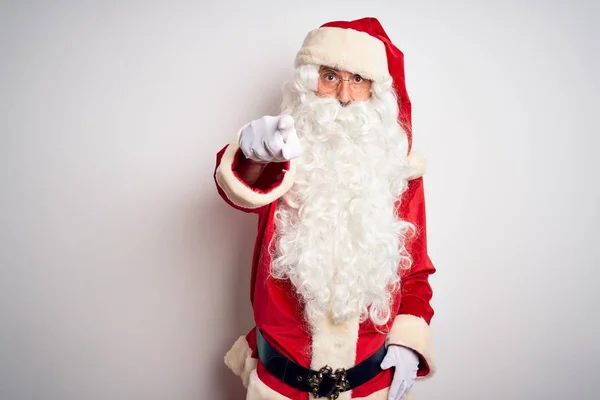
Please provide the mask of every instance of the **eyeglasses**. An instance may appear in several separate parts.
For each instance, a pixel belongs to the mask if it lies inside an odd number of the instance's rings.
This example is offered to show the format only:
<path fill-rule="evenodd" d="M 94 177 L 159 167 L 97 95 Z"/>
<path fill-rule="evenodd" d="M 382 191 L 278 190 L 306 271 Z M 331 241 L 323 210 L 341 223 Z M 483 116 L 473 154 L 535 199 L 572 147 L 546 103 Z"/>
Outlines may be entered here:
<path fill-rule="evenodd" d="M 319 77 L 320 88 L 325 92 L 329 93 L 336 92 L 342 83 L 344 81 L 349 83 L 350 90 L 354 93 L 361 94 L 370 90 L 371 86 L 371 81 L 364 78 L 357 74 L 353 75 L 348 79 L 344 79 L 339 72 L 327 69 L 320 72 Z"/>

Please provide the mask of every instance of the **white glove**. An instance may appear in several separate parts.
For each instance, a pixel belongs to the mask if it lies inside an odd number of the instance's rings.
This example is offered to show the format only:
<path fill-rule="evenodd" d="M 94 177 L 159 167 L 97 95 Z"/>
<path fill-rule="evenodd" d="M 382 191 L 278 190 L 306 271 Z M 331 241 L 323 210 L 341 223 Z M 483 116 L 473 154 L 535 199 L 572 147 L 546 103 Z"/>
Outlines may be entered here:
<path fill-rule="evenodd" d="M 253 121 L 242 130 L 239 140 L 239 146 L 243 153 L 247 158 L 259 163 L 280 162 L 287 161 L 299 157 L 302 151 L 300 143 L 298 139 L 294 125 L 294 119 L 289 115 L 284 115 L 280 116 L 264 116 Z"/>
<path fill-rule="evenodd" d="M 381 364 L 381 369 L 388 369 L 394 366 L 395 370 L 393 379 L 389 393 L 388 400 L 402 400 L 412 387 L 416 379 L 419 365 L 419 359 L 416 353 L 412 350 L 402 346 L 394 345 L 390 345 L 387 350 L 387 354 Z"/>

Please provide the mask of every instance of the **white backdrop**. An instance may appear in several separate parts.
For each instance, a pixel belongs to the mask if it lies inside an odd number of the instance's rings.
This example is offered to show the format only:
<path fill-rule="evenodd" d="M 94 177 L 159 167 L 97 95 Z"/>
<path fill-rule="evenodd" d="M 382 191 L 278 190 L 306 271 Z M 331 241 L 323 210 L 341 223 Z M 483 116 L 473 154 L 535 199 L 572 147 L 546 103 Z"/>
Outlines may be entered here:
<path fill-rule="evenodd" d="M 598 328 L 600 246 L 598 140 L 600 6 L 594 1 L 371 1 L 270 1 L 255 2 L 77 2 L 73 1 L 3 2 L 0 11 L 0 396 L 4 400 L 152 400 L 243 399 L 241 385 L 223 365 L 222 356 L 234 339 L 249 328 L 248 273 L 256 220 L 229 208 L 218 196 L 212 179 L 215 155 L 245 121 L 277 111 L 281 84 L 290 76 L 293 58 L 307 31 L 329 20 L 377 16 L 406 57 L 407 83 L 414 110 L 415 148 L 430 159 L 426 181 L 430 253 L 438 271 L 432 280 L 436 313 L 433 322 L 438 374 L 415 388 L 417 399 L 463 400 L 538 399 L 596 399 L 600 396 Z"/>

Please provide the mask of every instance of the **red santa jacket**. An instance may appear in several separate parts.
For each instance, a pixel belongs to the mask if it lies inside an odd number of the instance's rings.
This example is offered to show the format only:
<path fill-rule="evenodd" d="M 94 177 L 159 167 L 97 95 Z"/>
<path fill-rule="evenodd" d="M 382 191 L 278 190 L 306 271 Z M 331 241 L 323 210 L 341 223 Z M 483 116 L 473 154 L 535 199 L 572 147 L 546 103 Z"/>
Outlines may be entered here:
<path fill-rule="evenodd" d="M 325 365 L 356 365 L 373 353 L 385 342 L 409 347 L 420 355 L 419 377 L 431 376 L 435 369 L 432 354 L 429 324 L 434 313 L 430 303 L 432 292 L 428 279 L 435 269 L 427 253 L 424 193 L 423 188 L 423 164 L 415 154 L 409 155 L 413 167 L 407 189 L 398 203 L 400 216 L 416 225 L 419 234 L 405 243 L 413 261 L 413 266 L 402 275 L 402 289 L 396 296 L 394 318 L 384 327 L 375 327 L 368 321 L 359 324 L 358 320 L 341 326 L 326 323 L 316 335 L 311 335 L 302 317 L 303 309 L 294 292 L 290 282 L 272 279 L 269 275 L 270 256 L 267 248 L 274 233 L 274 215 L 278 199 L 292 186 L 295 170 L 295 161 L 269 164 L 257 182 L 250 186 L 238 177 L 247 164 L 238 146 L 236 138 L 217 153 L 214 177 L 218 193 L 229 205 L 240 211 L 258 214 L 258 224 L 253 257 L 250 290 L 255 323 L 269 342 L 281 352 L 302 366 L 317 369 Z M 308 399 L 308 395 L 281 382 L 267 372 L 257 359 L 255 327 L 251 327 L 248 333 L 239 337 L 225 356 L 225 364 L 241 378 L 248 391 L 247 399 L 261 400 Z M 339 398 L 387 399 L 387 391 L 392 379 L 392 370 L 384 370 L 375 378 Z"/>

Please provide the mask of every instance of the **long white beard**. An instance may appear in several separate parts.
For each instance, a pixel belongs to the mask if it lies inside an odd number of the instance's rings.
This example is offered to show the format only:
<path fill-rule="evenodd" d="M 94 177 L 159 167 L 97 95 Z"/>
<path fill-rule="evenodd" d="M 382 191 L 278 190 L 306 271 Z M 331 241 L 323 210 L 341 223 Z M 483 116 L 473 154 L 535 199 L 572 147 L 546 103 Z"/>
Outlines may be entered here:
<path fill-rule="evenodd" d="M 276 232 L 273 244 L 272 275 L 282 279 L 289 278 L 304 302 L 306 317 L 309 323 L 316 324 L 328 314 L 336 324 L 358 317 L 361 322 L 369 318 L 377 325 L 385 324 L 390 319 L 391 290 L 399 285 L 399 268 L 411 262 L 404 248 L 404 237 L 410 225 L 397 218 L 395 203 L 406 187 L 406 136 L 397 123 L 392 103 L 395 99 L 391 95 L 386 101 L 360 102 L 342 108 L 336 99 L 319 98 L 312 94 L 303 94 L 302 100 L 291 103 L 283 110 L 295 117 L 297 130 L 304 151 L 298 161 L 294 187 L 281 199 L 275 216 Z"/>

